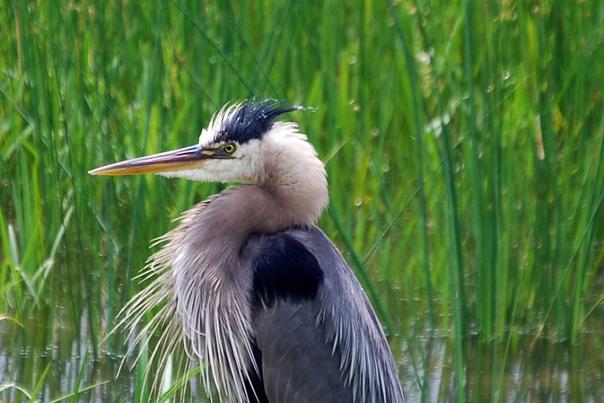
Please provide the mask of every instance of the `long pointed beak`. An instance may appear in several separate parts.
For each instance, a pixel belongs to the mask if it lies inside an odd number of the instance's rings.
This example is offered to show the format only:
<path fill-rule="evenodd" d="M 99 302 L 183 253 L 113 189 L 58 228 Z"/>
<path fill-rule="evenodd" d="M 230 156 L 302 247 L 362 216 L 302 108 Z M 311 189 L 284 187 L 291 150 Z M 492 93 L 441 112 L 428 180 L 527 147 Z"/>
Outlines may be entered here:
<path fill-rule="evenodd" d="M 111 164 L 94 169 L 88 172 L 91 175 L 114 176 L 142 174 L 143 173 L 151 173 L 168 172 L 196 168 L 203 164 L 204 161 L 214 156 L 214 150 L 205 149 L 199 145 L 194 145 L 188 147 L 138 158 L 128 160 Z"/>

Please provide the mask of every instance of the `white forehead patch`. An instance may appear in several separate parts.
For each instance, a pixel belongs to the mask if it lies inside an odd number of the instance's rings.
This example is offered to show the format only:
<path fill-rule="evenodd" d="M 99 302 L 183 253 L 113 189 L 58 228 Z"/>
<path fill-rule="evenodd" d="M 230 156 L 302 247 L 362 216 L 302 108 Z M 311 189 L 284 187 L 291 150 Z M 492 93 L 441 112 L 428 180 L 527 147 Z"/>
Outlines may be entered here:
<path fill-rule="evenodd" d="M 219 111 L 215 113 L 210 122 L 206 128 L 202 129 L 199 139 L 199 144 L 202 146 L 207 146 L 213 143 L 223 127 L 225 122 L 229 120 L 237 111 L 242 105 L 241 103 L 233 103 L 224 105 Z"/>

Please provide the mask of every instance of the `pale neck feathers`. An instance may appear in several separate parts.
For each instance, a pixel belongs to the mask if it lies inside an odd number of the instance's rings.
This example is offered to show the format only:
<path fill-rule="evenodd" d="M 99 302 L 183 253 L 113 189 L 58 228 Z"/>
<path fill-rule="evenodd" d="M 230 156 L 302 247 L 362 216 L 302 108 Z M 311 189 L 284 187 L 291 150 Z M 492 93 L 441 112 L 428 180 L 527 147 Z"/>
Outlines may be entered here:
<path fill-rule="evenodd" d="M 310 227 L 315 224 L 328 203 L 328 189 L 325 169 L 315 150 L 304 134 L 299 133 L 296 124 L 277 122 L 262 140 L 263 166 L 258 169 L 252 185 L 235 186 L 217 196 L 216 200 L 220 200 L 220 209 L 213 209 L 212 214 L 221 218 L 224 230 L 231 238 L 236 232 L 241 236 L 243 243 L 252 232 L 264 232 L 273 233 L 294 226 Z"/>
<path fill-rule="evenodd" d="M 273 225 L 281 227 L 275 230 L 282 229 L 292 225 L 310 226 L 315 224 L 328 203 L 328 189 L 325 169 L 314 148 L 307 140 L 306 135 L 299 133 L 297 125 L 293 123 L 287 123 L 277 122 L 265 136 L 264 141 L 265 165 L 263 171 L 263 176 L 259 178 L 259 186 L 273 197 L 280 216 L 274 218 Z"/>

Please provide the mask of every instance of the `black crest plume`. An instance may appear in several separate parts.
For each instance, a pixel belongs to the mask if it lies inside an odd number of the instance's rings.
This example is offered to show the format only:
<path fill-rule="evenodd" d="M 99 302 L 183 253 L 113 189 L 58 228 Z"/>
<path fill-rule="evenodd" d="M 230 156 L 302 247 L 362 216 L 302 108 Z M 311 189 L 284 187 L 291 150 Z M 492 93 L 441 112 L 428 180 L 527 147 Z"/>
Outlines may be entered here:
<path fill-rule="evenodd" d="M 217 139 L 221 141 L 236 141 L 240 143 L 244 143 L 252 139 L 260 139 L 271 127 L 276 117 L 287 112 L 305 109 L 300 106 L 284 105 L 275 100 L 266 100 L 261 102 L 247 101 L 240 105 L 230 116 L 226 118 Z"/>

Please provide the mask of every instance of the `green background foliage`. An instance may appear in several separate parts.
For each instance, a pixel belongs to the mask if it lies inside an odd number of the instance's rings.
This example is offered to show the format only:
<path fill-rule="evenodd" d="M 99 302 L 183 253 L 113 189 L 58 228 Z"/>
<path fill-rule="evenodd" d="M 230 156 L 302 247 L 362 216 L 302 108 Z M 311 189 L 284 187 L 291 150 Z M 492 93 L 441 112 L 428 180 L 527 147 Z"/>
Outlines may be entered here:
<path fill-rule="evenodd" d="M 320 223 L 345 254 L 383 322 L 400 365 L 405 391 L 415 400 L 496 400 L 545 396 L 578 399 L 603 397 L 604 262 L 602 201 L 604 197 L 604 4 L 599 1 L 381 1 L 361 0 L 310 2 L 283 0 L 253 2 L 89 0 L 68 2 L 0 0 L 0 384 L 0 399 L 76 399 L 144 400 L 147 392 L 137 367 L 113 380 L 123 347 L 123 334 L 105 339 L 120 308 L 140 286 L 133 278 L 149 256 L 148 241 L 168 231 L 178 214 L 223 187 L 154 177 L 92 178 L 86 171 L 106 163 L 192 144 L 213 113 L 226 101 L 273 98 L 317 108 L 314 112 L 296 112 L 287 117 L 298 122 L 327 165 L 332 203 Z M 547 363 L 548 370 L 527 364 L 530 357 Z M 525 376 L 517 380 L 510 375 L 519 367 Z M 509 392 L 525 384 L 527 392 Z"/>

